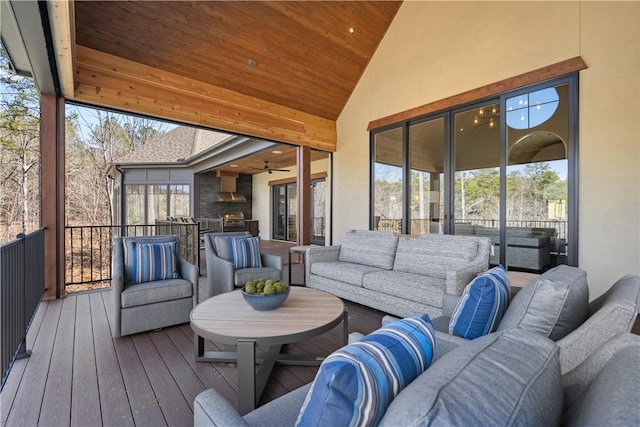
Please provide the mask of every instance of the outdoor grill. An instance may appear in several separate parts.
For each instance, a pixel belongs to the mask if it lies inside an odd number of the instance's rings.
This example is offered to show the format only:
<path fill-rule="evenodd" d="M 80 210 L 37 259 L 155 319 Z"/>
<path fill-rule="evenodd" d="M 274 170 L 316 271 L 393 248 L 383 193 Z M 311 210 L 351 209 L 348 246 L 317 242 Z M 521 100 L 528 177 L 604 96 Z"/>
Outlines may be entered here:
<path fill-rule="evenodd" d="M 242 211 L 227 213 L 221 215 L 223 222 L 223 232 L 240 231 L 249 231 L 245 219 L 245 217 Z"/>

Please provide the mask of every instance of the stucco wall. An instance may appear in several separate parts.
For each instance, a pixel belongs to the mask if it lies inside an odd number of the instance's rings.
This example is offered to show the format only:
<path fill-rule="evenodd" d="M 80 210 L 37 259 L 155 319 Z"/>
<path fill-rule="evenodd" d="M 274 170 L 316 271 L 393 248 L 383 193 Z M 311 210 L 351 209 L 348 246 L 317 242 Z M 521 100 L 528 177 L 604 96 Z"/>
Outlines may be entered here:
<path fill-rule="evenodd" d="M 369 141 L 367 126 L 370 121 L 581 55 L 589 68 L 580 72 L 579 181 L 579 264 L 588 274 L 592 297 L 599 295 L 625 273 L 640 274 L 640 135 L 640 62 L 640 2 L 431 2 L 405 1 L 338 120 L 338 144 L 334 159 L 334 243 L 339 243 L 346 230 L 353 228 L 368 229 Z"/>

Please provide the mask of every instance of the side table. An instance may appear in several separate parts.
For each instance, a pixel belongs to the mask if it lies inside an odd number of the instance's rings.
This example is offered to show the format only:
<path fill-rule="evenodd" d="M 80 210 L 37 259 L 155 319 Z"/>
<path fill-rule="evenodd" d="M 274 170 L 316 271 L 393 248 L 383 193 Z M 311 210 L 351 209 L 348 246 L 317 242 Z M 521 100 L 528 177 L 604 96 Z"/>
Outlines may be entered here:
<path fill-rule="evenodd" d="M 305 258 L 307 249 L 311 247 L 310 245 L 303 245 L 301 246 L 294 246 L 289 249 L 288 259 L 288 263 L 289 285 L 299 285 L 306 286 L 306 275 L 307 274 L 303 273 L 303 282 L 297 284 L 292 282 L 292 254 L 302 255 L 303 272 L 305 265 L 306 260 Z"/>

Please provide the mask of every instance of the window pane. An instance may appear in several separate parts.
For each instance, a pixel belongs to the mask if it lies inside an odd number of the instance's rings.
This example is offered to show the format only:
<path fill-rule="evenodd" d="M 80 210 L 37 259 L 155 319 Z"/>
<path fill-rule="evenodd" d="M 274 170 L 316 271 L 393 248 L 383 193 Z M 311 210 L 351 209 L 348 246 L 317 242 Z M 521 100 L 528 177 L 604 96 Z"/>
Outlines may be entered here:
<path fill-rule="evenodd" d="M 286 228 L 285 221 L 287 220 L 286 209 L 286 185 L 274 186 L 273 192 L 274 196 L 274 213 L 273 217 L 274 221 L 273 232 L 273 239 L 285 240 L 286 236 Z"/>
<path fill-rule="evenodd" d="M 324 178 L 323 180 L 312 181 L 311 201 L 312 207 L 311 211 L 312 213 L 311 223 L 312 227 L 312 235 L 311 239 L 312 243 L 317 244 L 324 245 L 325 235 L 325 190 L 326 186 Z"/>
<path fill-rule="evenodd" d="M 170 185 L 170 215 L 175 217 L 184 216 L 190 216 L 190 185 Z"/>
<path fill-rule="evenodd" d="M 125 204 L 126 216 L 125 221 L 126 225 L 145 224 L 145 185 L 125 185 Z"/>
<path fill-rule="evenodd" d="M 517 123 L 514 127 L 507 121 L 508 164 L 507 169 L 507 247 L 506 261 L 510 268 L 541 272 L 556 264 L 566 262 L 567 247 L 568 193 L 567 172 L 568 168 L 567 151 L 569 136 L 568 111 L 568 84 L 553 87 L 508 99 L 506 105 L 514 105 L 522 100 L 529 119 L 524 127 Z"/>
<path fill-rule="evenodd" d="M 288 184 L 286 188 L 287 188 L 287 209 L 288 217 L 287 240 L 290 241 L 297 241 L 297 224 L 296 220 L 297 216 L 297 184 Z"/>
<path fill-rule="evenodd" d="M 444 117 L 413 125 L 409 129 L 411 177 L 410 190 L 410 210 L 411 220 L 410 234 L 415 235 L 430 233 L 443 233 L 443 224 L 441 220 L 444 216 L 443 192 L 444 184 L 444 169 L 445 123 Z"/>
<path fill-rule="evenodd" d="M 402 127 L 375 134 L 374 147 L 375 152 L 374 175 L 374 230 L 401 232 L 402 228 L 403 199 L 402 195 L 403 177 L 402 154 Z"/>
<path fill-rule="evenodd" d="M 154 224 L 157 219 L 165 220 L 167 216 L 167 185 L 148 185 L 148 193 L 147 216 L 149 224 Z"/>
<path fill-rule="evenodd" d="M 500 195 L 500 174 L 499 170 L 500 160 L 499 103 L 496 101 L 459 113 L 455 115 L 455 159 L 454 234 L 471 234 L 489 236 L 494 243 L 499 243 Z M 492 264 L 498 264 L 499 256 L 491 257 Z"/>

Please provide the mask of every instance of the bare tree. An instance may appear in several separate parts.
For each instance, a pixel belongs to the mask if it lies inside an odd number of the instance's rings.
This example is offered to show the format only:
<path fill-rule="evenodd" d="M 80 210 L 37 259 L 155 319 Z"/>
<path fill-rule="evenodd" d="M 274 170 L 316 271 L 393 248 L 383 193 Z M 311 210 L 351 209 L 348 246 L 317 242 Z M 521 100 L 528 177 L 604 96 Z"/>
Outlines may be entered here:
<path fill-rule="evenodd" d="M 79 222 L 85 224 L 109 224 L 113 215 L 113 199 L 111 182 L 106 174 L 107 167 L 117 159 L 143 145 L 148 140 L 164 133 L 163 124 L 152 120 L 95 109 L 72 107 L 69 111 L 66 144 L 67 156 L 67 201 L 68 221 Z"/>
<path fill-rule="evenodd" d="M 14 75 L 10 71 L 7 57 L 4 50 L 0 50 L 0 81 L 2 86 L 0 102 L 0 223 L 5 223 L 2 230 L 2 240 L 6 240 L 17 231 L 26 232 L 38 227 L 40 210 L 39 197 L 40 150 L 39 127 L 39 97 L 32 79 Z"/>

